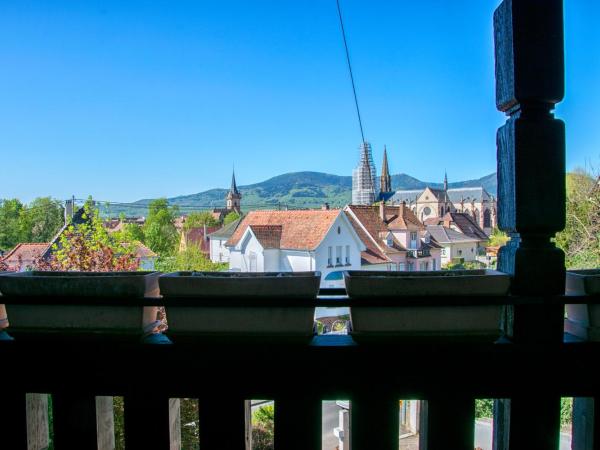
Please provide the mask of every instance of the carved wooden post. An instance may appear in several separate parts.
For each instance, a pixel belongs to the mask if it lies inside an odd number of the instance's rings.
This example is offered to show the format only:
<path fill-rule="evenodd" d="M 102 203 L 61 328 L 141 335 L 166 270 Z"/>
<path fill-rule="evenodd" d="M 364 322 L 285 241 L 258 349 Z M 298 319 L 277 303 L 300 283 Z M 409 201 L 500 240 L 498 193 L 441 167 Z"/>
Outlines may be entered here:
<path fill-rule="evenodd" d="M 512 241 L 500 250 L 498 268 L 513 275 L 512 292 L 516 294 L 542 296 L 563 294 L 565 282 L 564 254 L 550 242 L 555 233 L 563 229 L 565 224 L 565 128 L 563 122 L 554 118 L 552 109 L 564 97 L 564 69 L 562 0 L 504 0 L 494 13 L 494 25 L 496 68 L 496 107 L 509 116 L 506 123 L 497 132 L 498 188 L 498 213 L 499 227 L 510 235 Z M 525 395 L 516 396 L 504 407 L 509 408 L 510 432 L 507 443 L 511 450 L 532 448 L 553 450 L 557 448 L 560 400 L 558 396 L 541 390 L 544 383 L 539 383 L 540 391 L 536 393 L 536 385 Z M 520 345 L 532 342 L 558 343 L 562 341 L 562 307 L 546 306 L 520 306 L 507 309 L 507 335 Z M 497 419 L 495 424 L 498 430 L 509 425 Z M 536 415 L 529 414 L 534 404 Z"/>
<path fill-rule="evenodd" d="M 181 450 L 181 411 L 180 406 L 181 402 L 179 398 L 169 398 L 169 413 L 170 435 L 170 450 Z"/>
<path fill-rule="evenodd" d="M 244 403 L 245 425 L 245 450 L 252 450 L 252 404 L 251 400 L 245 400 Z"/>

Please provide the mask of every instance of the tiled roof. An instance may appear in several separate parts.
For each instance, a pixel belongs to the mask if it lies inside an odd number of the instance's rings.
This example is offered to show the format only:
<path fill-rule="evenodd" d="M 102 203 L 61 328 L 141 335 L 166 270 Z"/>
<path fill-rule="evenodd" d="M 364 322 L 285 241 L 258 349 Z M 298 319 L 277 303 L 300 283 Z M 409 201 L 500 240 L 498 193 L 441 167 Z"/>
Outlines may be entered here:
<path fill-rule="evenodd" d="M 465 213 L 449 212 L 444 216 L 443 221 L 448 221 L 453 222 L 462 233 L 466 235 L 475 239 L 482 240 L 486 240 L 489 238 L 482 229 L 478 225 L 475 221 L 469 214 Z"/>
<path fill-rule="evenodd" d="M 392 238 L 392 246 L 387 245 L 387 236 L 391 232 L 389 224 L 383 221 L 380 216 L 379 206 L 369 206 L 349 205 L 345 211 L 348 217 L 360 238 L 366 246 L 366 250 L 361 253 L 361 256 L 364 261 L 371 264 L 385 263 L 391 261 L 390 255 L 401 252 L 407 251 L 395 237 Z M 394 213 L 399 214 L 399 207 L 386 207 L 386 218 L 396 220 L 396 226 L 399 227 L 398 219 L 396 215 L 387 216 L 387 213 Z M 404 212 L 408 211 L 408 208 L 404 207 Z M 404 218 L 399 220 L 403 222 Z"/>
<path fill-rule="evenodd" d="M 468 242 L 479 241 L 479 239 L 471 237 L 450 228 L 447 228 L 442 225 L 428 225 L 427 230 L 430 234 L 433 239 L 439 243 L 445 243 Z"/>
<path fill-rule="evenodd" d="M 401 190 L 391 193 L 391 195 L 385 195 L 385 200 L 393 204 L 399 204 L 403 202 L 403 201 L 407 203 L 415 202 L 416 198 L 423 192 L 423 188 L 418 190 Z"/>
<path fill-rule="evenodd" d="M 280 248 L 281 244 L 282 232 L 282 225 L 250 225 L 248 228 L 252 231 L 261 245 L 265 249 Z"/>
<path fill-rule="evenodd" d="M 462 199 L 465 203 L 469 203 L 472 201 L 477 202 L 481 202 L 483 198 L 483 200 L 490 200 L 490 196 L 487 192 L 483 187 L 473 187 L 469 188 L 458 188 L 448 189 L 447 193 L 453 203 L 460 203 Z"/>
<path fill-rule="evenodd" d="M 157 257 L 158 255 L 145 245 L 138 242 L 138 243 L 133 244 L 136 248 L 135 255 L 136 258 L 148 258 Z M 121 245 L 126 248 L 130 246 L 131 244 L 127 243 L 122 243 Z"/>
<path fill-rule="evenodd" d="M 387 224 L 389 229 L 396 230 L 400 229 L 404 230 L 408 229 L 410 224 L 420 229 L 424 229 L 424 225 L 419 220 L 409 207 L 404 205 L 392 206 L 386 205 L 385 212 Z"/>
<path fill-rule="evenodd" d="M 203 226 L 201 227 L 195 227 L 183 232 L 186 246 L 193 245 L 199 248 L 203 251 L 209 251 L 209 243 L 204 234 L 205 230 Z M 214 226 L 210 227 L 206 227 L 206 231 L 207 235 L 218 230 L 219 226 Z"/>
<path fill-rule="evenodd" d="M 32 266 L 34 262 L 42 256 L 48 248 L 50 244 L 48 243 L 19 243 L 7 253 L 6 253 L 2 259 L 8 266 L 10 270 L 17 270 L 21 268 L 20 265 L 24 268 Z"/>
<path fill-rule="evenodd" d="M 280 246 L 283 249 L 314 250 L 320 243 L 323 239 L 335 220 L 340 215 L 340 210 L 295 210 L 291 211 L 252 211 L 247 214 L 226 244 L 228 246 L 235 246 L 239 241 L 245 232 L 247 227 L 253 225 L 278 225 L 282 227 Z"/>

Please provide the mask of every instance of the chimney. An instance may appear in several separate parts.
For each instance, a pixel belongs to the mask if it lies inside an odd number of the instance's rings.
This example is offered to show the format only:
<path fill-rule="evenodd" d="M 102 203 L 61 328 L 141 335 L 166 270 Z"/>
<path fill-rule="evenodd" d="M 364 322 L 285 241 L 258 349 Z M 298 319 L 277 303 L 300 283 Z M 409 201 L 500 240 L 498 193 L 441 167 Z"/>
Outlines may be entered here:
<path fill-rule="evenodd" d="M 451 218 L 448 212 L 443 218 L 443 226 L 447 228 L 450 228 L 451 220 Z"/>
<path fill-rule="evenodd" d="M 379 215 L 382 221 L 384 222 L 386 221 L 385 208 L 385 202 L 383 199 L 379 204 Z"/>
<path fill-rule="evenodd" d="M 328 204 L 327 202 L 325 203 L 321 206 L 321 210 L 329 210 L 330 208 L 329 202 Z"/>
<path fill-rule="evenodd" d="M 399 205 L 399 217 L 402 218 L 404 217 L 404 210 L 406 206 L 406 202 L 405 201 L 401 201 L 403 202 Z"/>
<path fill-rule="evenodd" d="M 73 216 L 74 210 L 74 198 L 65 201 L 64 215 L 64 219 L 65 225 L 68 224 L 68 223 Z"/>

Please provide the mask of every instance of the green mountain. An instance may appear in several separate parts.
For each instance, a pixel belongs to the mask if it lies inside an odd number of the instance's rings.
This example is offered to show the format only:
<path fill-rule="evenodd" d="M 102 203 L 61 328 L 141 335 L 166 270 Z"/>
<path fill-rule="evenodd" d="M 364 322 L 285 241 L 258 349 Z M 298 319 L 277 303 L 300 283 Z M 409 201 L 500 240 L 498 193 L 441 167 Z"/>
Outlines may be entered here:
<path fill-rule="evenodd" d="M 351 201 L 352 176 L 341 176 L 316 172 L 297 172 L 280 175 L 259 183 L 238 187 L 242 194 L 242 208 L 246 210 L 287 207 L 291 209 L 304 208 L 316 208 L 327 202 L 333 207 L 342 207 Z M 227 189 L 212 189 L 200 193 L 170 198 L 169 202 L 174 205 L 178 205 L 182 213 L 198 210 L 224 206 Z M 422 189 L 427 186 L 436 187 L 442 187 L 441 183 L 424 182 L 405 174 L 392 175 L 392 186 L 394 190 L 411 189 Z M 496 173 L 481 178 L 453 183 L 448 183 L 450 188 L 483 186 L 491 194 L 496 195 L 497 188 Z M 129 206 L 110 206 L 110 215 L 114 216 L 123 213 L 127 215 L 147 215 L 147 206 L 151 199 L 142 199 Z"/>

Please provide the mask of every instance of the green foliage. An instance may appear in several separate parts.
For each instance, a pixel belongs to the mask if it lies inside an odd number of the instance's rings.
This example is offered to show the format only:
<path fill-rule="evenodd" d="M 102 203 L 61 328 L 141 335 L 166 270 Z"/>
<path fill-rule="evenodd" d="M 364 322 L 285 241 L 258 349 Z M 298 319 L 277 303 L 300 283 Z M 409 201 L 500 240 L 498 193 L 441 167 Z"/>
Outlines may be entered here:
<path fill-rule="evenodd" d="M 569 397 L 561 398 L 561 402 L 560 417 L 561 426 L 568 426 L 572 424 L 573 410 L 573 398 Z"/>
<path fill-rule="evenodd" d="M 508 235 L 502 231 L 495 227 L 492 231 L 486 246 L 498 246 L 500 247 L 505 245 L 510 239 Z"/>
<path fill-rule="evenodd" d="M 9 250 L 19 243 L 24 242 L 49 242 L 60 229 L 64 223 L 63 208 L 60 202 L 49 197 L 35 198 L 29 205 L 22 204 L 18 199 L 0 200 L 0 250 Z"/>
<path fill-rule="evenodd" d="M 184 230 L 187 231 L 193 228 L 201 227 L 205 225 L 208 226 L 214 226 L 218 225 L 218 221 L 214 218 L 210 212 L 206 211 L 200 212 L 194 212 L 189 214 L 186 218 L 184 225 Z"/>
<path fill-rule="evenodd" d="M 228 224 L 233 222 L 239 218 L 240 218 L 240 214 L 234 211 L 232 211 L 226 215 L 223 221 L 223 226 L 228 225 Z"/>
<path fill-rule="evenodd" d="M 132 246 L 124 246 L 108 233 L 101 220 L 97 209 L 90 198 L 83 206 L 82 223 L 71 223 L 61 234 L 57 243 L 53 244 L 51 257 L 47 260 L 38 261 L 37 266 L 38 270 L 67 271 L 124 271 L 137 270 L 138 264 Z"/>
<path fill-rule="evenodd" d="M 493 418 L 493 399 L 475 399 L 475 419 L 488 418 Z"/>
<path fill-rule="evenodd" d="M 198 407 L 198 403 L 197 399 L 189 398 L 181 398 L 180 403 L 181 431 L 181 450 L 199 450 L 199 430 Z"/>
<path fill-rule="evenodd" d="M 255 410 L 252 415 L 252 423 L 253 427 L 252 432 L 252 444 L 253 450 L 270 450 L 274 448 L 274 405 L 264 405 Z"/>
<path fill-rule="evenodd" d="M 459 259 L 454 259 L 446 264 L 442 269 L 449 270 L 472 270 L 486 268 L 485 264 L 479 261 L 466 261 L 462 258 L 457 258 Z"/>
<path fill-rule="evenodd" d="M 179 234 L 174 225 L 174 220 L 177 213 L 178 209 L 174 207 L 169 207 L 167 200 L 163 198 L 152 201 L 149 206 L 149 215 L 143 227 L 144 242 L 148 247 L 161 256 L 169 256 L 174 254 L 179 240 Z"/>
<path fill-rule="evenodd" d="M 161 257 L 157 260 L 155 266 L 156 270 L 167 273 L 169 272 L 182 271 L 225 271 L 228 267 L 227 263 L 214 263 L 207 258 L 196 246 L 190 246 L 173 256 Z"/>
<path fill-rule="evenodd" d="M 556 245 L 565 252 L 567 268 L 595 268 L 600 267 L 600 188 L 595 177 L 587 171 L 580 169 L 575 172 L 567 174 L 566 183 L 567 200 L 566 209 L 566 225 L 564 230 L 556 235 Z"/>

